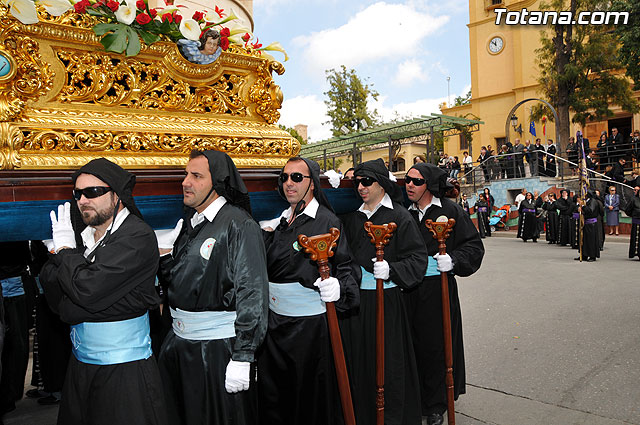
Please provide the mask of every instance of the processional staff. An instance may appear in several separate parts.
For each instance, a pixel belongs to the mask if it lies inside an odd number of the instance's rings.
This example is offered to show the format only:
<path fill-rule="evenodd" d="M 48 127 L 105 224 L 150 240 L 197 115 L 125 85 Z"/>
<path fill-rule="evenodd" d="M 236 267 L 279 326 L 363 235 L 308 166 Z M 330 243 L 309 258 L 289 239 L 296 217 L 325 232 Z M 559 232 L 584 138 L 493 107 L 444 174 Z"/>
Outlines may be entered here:
<path fill-rule="evenodd" d="M 355 425 L 355 417 L 353 408 L 349 382 L 340 331 L 334 304 L 333 302 L 326 302 L 326 309 L 331 343 L 343 413 L 345 425 Z M 328 259 L 334 255 L 332 249 L 336 246 L 336 242 L 340 235 L 340 231 L 336 228 L 331 228 L 329 233 L 308 237 L 302 234 L 298 236 L 298 242 L 305 250 L 305 252 L 311 254 L 311 259 L 317 262 L 318 269 L 321 279 L 325 280 L 330 277 L 330 269 L 328 263 Z"/>
<path fill-rule="evenodd" d="M 450 306 L 447 272 L 441 272 L 441 290 L 442 308 L 443 330 L 445 357 L 446 379 L 447 409 L 448 425 L 455 425 L 454 394 L 453 369 L 452 342 L 451 329 Z M 427 230 L 430 230 L 438 242 L 439 254 L 446 255 L 446 246 L 445 242 L 453 228 L 455 224 L 455 219 L 449 218 L 448 221 L 438 221 L 434 222 L 428 218 L 425 223 Z"/>
<path fill-rule="evenodd" d="M 376 279 L 376 388 L 376 425 L 384 425 L 384 288 L 382 279 Z M 384 247 L 389 241 L 397 227 L 393 222 L 381 225 L 374 225 L 371 221 L 364 222 L 364 228 L 371 238 L 371 242 L 376 246 L 376 261 L 384 261 Z"/>

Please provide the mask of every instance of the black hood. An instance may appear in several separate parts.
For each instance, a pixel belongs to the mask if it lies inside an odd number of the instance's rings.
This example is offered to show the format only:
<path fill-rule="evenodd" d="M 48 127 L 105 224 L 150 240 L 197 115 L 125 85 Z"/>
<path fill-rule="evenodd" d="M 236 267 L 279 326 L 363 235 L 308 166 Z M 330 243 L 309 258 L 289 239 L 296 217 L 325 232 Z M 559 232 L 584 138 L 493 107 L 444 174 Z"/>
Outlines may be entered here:
<path fill-rule="evenodd" d="M 420 173 L 426 181 L 427 189 L 434 196 L 438 198 L 444 197 L 449 189 L 453 188 L 453 185 L 447 181 L 448 176 L 446 172 L 440 168 L 430 163 L 419 163 L 412 166 L 410 169 L 415 169 L 420 172 Z"/>
<path fill-rule="evenodd" d="M 301 157 L 295 157 L 305 162 L 308 168 L 314 186 L 313 195 L 320 205 L 326 206 L 332 213 L 334 211 L 326 196 L 322 190 L 320 184 L 320 165 L 315 161 Z M 278 177 L 278 191 L 281 197 L 286 200 L 283 188 L 283 183 Z M 300 213 L 306 207 L 300 200 L 299 207 L 294 208 L 297 212 L 296 214 Z M 280 171 L 284 173 L 284 166 Z"/>
<path fill-rule="evenodd" d="M 247 189 L 233 161 L 230 156 L 223 152 L 212 150 L 207 150 L 202 152 L 208 161 L 213 187 L 217 194 L 224 197 L 230 203 L 242 208 L 251 214 L 250 200 Z"/>
<path fill-rule="evenodd" d="M 403 196 L 400 188 L 398 184 L 389 178 L 389 171 L 382 159 L 378 158 L 379 159 L 367 161 L 356 166 L 354 172 L 354 179 L 359 176 L 362 177 L 370 177 L 376 180 L 384 190 L 390 197 L 392 201 L 401 204 L 403 203 Z"/>

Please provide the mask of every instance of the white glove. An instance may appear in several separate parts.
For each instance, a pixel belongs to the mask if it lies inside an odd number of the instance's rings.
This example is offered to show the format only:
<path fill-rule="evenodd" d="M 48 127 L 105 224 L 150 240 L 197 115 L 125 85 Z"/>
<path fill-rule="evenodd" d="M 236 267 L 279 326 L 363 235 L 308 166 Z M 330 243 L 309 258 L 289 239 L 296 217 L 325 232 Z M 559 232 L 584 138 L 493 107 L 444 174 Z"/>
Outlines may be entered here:
<path fill-rule="evenodd" d="M 183 219 L 180 219 L 174 229 L 156 230 L 154 231 L 157 239 L 159 249 L 172 249 L 174 244 L 176 240 L 179 235 L 183 223 Z"/>
<path fill-rule="evenodd" d="M 328 170 L 323 174 L 328 178 L 329 182 L 333 188 L 338 188 L 340 184 L 341 178 L 341 177 L 336 171 L 332 170 Z"/>
<path fill-rule="evenodd" d="M 249 389 L 250 379 L 250 362 L 242 362 L 230 360 L 226 369 L 225 388 L 228 393 L 235 393 Z"/>
<path fill-rule="evenodd" d="M 41 241 L 43 242 L 43 243 L 46 247 L 49 253 L 55 253 L 55 246 L 53 240 L 54 239 L 46 239 Z"/>
<path fill-rule="evenodd" d="M 390 275 L 390 270 L 388 262 L 386 260 L 380 261 L 376 261 L 376 258 L 371 259 L 374 263 L 373 274 L 376 279 L 388 280 Z"/>
<path fill-rule="evenodd" d="M 333 302 L 337 301 L 340 297 L 340 287 L 338 279 L 333 277 L 330 277 L 322 281 L 320 277 L 314 282 L 314 286 L 318 287 L 320 291 L 320 296 L 322 301 L 327 302 Z"/>
<path fill-rule="evenodd" d="M 441 255 L 438 253 L 433 256 L 433 258 L 437 260 L 437 267 L 438 271 L 443 272 L 448 272 L 452 270 L 453 268 L 453 262 L 451 258 L 448 254 Z"/>
<path fill-rule="evenodd" d="M 52 230 L 54 249 L 56 253 L 63 247 L 72 248 L 76 248 L 76 241 L 70 217 L 70 203 L 67 202 L 58 206 L 58 214 L 57 218 L 54 210 L 50 211 L 50 216 L 52 224 Z"/>

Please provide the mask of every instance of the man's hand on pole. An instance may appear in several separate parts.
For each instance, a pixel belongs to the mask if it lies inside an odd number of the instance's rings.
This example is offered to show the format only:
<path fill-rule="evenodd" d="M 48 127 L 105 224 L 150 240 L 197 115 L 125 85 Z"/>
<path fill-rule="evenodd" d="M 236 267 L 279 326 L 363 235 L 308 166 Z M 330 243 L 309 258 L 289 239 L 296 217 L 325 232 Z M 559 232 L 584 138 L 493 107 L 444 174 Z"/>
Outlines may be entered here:
<path fill-rule="evenodd" d="M 180 219 L 174 229 L 156 230 L 154 231 L 157 239 L 158 245 L 159 250 L 171 250 L 174 244 L 180 233 L 184 219 Z"/>
<path fill-rule="evenodd" d="M 385 260 L 380 261 L 376 261 L 376 258 L 371 259 L 374 263 L 373 270 L 373 274 L 376 279 L 388 280 L 390 275 L 390 268 L 388 262 Z"/>
<path fill-rule="evenodd" d="M 437 267 L 438 271 L 443 272 L 448 272 L 452 270 L 453 268 L 453 262 L 451 258 L 448 254 L 444 254 L 442 255 L 438 253 L 433 256 L 433 258 L 437 260 Z"/>
<path fill-rule="evenodd" d="M 226 368 L 225 387 L 226 391 L 230 393 L 235 393 L 249 389 L 250 379 L 250 363 L 230 360 Z"/>
<path fill-rule="evenodd" d="M 57 218 L 54 210 L 50 211 L 50 216 L 52 224 L 52 230 L 54 250 L 55 253 L 64 248 L 76 248 L 76 241 L 70 217 L 70 203 L 67 202 L 58 206 L 58 211 Z"/>
<path fill-rule="evenodd" d="M 314 282 L 314 286 L 318 287 L 320 291 L 320 296 L 322 301 L 327 302 L 334 302 L 339 300 L 340 296 L 340 287 L 338 279 L 333 277 L 330 277 L 322 281 L 320 277 Z"/>

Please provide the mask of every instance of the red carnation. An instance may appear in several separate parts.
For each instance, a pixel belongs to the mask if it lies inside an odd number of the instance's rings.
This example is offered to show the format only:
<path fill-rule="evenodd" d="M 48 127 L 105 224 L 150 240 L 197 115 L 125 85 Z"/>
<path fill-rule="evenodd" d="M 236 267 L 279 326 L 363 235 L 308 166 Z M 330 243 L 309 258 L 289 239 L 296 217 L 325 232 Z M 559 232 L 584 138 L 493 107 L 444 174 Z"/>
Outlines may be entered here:
<path fill-rule="evenodd" d="M 170 13 L 166 13 L 162 15 L 162 21 L 165 22 L 165 21 L 171 23 L 173 22 L 173 15 Z"/>
<path fill-rule="evenodd" d="M 145 10 L 146 6 L 144 0 L 137 0 L 136 3 L 136 5 L 137 9 L 141 10 Z"/>
<path fill-rule="evenodd" d="M 225 51 L 228 49 L 229 45 L 229 39 L 226 37 L 221 37 L 220 41 L 220 45 L 221 49 Z"/>
<path fill-rule="evenodd" d="M 251 37 L 249 33 L 244 33 L 246 34 L 242 36 L 242 40 L 246 42 L 248 42 Z"/>
<path fill-rule="evenodd" d="M 151 21 L 151 17 L 145 13 L 140 13 L 136 18 L 137 23 L 141 25 L 144 25 L 150 22 Z"/>
<path fill-rule="evenodd" d="M 204 13 L 199 11 L 195 11 L 192 17 L 195 21 L 200 21 L 203 19 L 204 15 Z"/>
<path fill-rule="evenodd" d="M 155 18 L 157 15 L 157 10 L 155 9 L 151 9 L 150 8 L 149 13 L 151 17 L 151 18 Z"/>
<path fill-rule="evenodd" d="M 182 16 L 181 15 L 177 13 L 177 11 L 173 13 L 173 19 L 176 24 L 180 24 L 182 20 Z"/>
<path fill-rule="evenodd" d="M 230 36 L 230 32 L 229 28 L 222 28 L 220 32 L 220 36 L 223 37 L 228 37 Z"/>
<path fill-rule="evenodd" d="M 111 0 L 107 2 L 106 6 L 110 8 L 113 12 L 117 11 L 120 5 L 117 1 Z"/>

